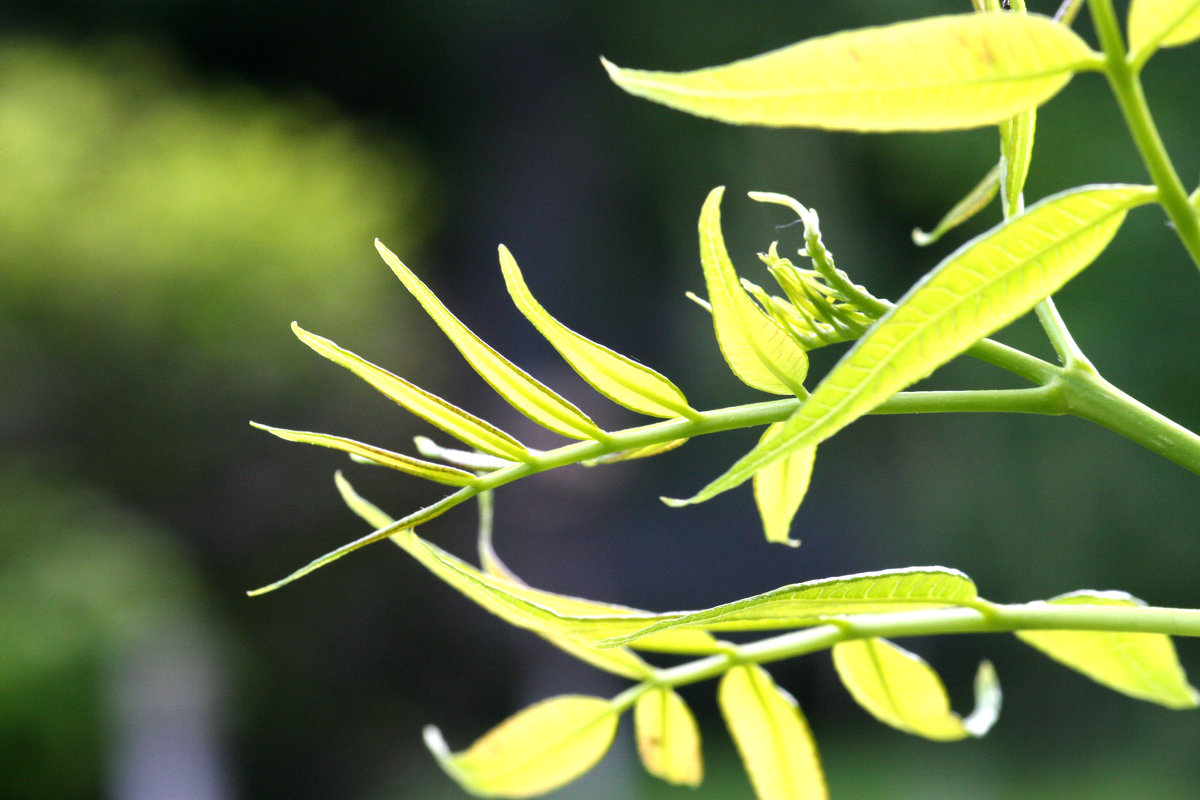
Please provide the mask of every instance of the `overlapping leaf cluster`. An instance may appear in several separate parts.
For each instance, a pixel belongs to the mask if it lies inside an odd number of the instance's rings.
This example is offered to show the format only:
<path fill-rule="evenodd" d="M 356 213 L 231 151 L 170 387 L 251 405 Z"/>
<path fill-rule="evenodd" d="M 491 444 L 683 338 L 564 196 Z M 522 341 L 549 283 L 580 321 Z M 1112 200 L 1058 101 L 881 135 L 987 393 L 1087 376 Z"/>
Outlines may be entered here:
<path fill-rule="evenodd" d="M 494 488 L 542 470 L 655 455 L 700 435 L 737 427 L 766 426 L 758 445 L 694 496 L 669 505 L 698 503 L 751 479 L 766 537 L 790 545 L 790 526 L 806 491 L 817 446 L 865 414 L 893 411 L 1008 410 L 1078 414 L 1118 431 L 1200 471 L 1200 436 L 1156 422 L 1158 429 L 1111 411 L 1129 399 L 1102 381 L 1072 342 L 1049 297 L 1101 255 L 1133 207 L 1158 201 L 1193 254 L 1200 253 L 1200 215 L 1150 151 L 1144 152 L 1155 186 L 1093 185 L 1067 190 L 1024 208 L 1023 189 L 1033 153 L 1036 110 L 1081 71 L 1103 71 L 1119 94 L 1157 49 L 1200 39 L 1200 0 L 1134 0 L 1128 19 L 1128 51 L 1112 36 L 1109 0 L 1091 0 L 1105 52 L 1096 52 L 1067 24 L 1081 4 L 1068 0 L 1055 20 L 979 0 L 976 13 L 945 16 L 824 36 L 733 64 L 680 74 L 629 70 L 603 62 L 614 81 L 626 91 L 698 115 L 738 124 L 818 127 L 846 131 L 949 130 L 995 124 L 1000 140 L 998 165 L 928 234 L 914 233 L 919 243 L 938 239 L 1000 194 L 1005 220 L 942 260 L 894 304 L 875 297 L 834 266 L 814 212 L 786 195 L 754 192 L 753 199 L 789 207 L 804 224 L 806 268 L 798 267 L 772 244 L 761 257 L 783 295 L 775 295 L 739 275 L 725 246 L 720 219 L 723 188 L 713 189 L 699 213 L 700 259 L 716 340 L 728 368 L 749 387 L 784 399 L 731 409 L 698 412 L 670 379 L 569 329 L 538 304 L 507 248 L 498 250 L 504 281 L 517 308 L 590 386 L 625 409 L 663 421 L 618 431 L 604 431 L 579 408 L 498 353 L 464 325 L 404 263 L 377 241 L 381 256 L 477 373 L 518 412 L 571 442 L 551 450 L 535 451 L 498 427 L 296 325 L 299 339 L 460 443 L 462 450 L 418 439 L 419 458 L 332 435 L 259 426 L 283 438 L 338 449 L 356 459 L 454 487 L 453 494 L 395 520 L 336 477 L 341 496 L 374 530 L 259 592 L 278 587 L 367 544 L 389 538 L 432 573 L 488 611 L 633 684 L 615 698 L 553 697 L 522 711 L 461 752 L 453 752 L 433 727 L 425 740 L 451 777 L 480 797 L 526 797 L 552 790 L 590 769 L 610 747 L 622 713 L 632 708 L 640 756 L 649 772 L 671 783 L 697 785 L 703 774 L 698 728 L 676 686 L 718 677 L 718 702 L 759 798 L 820 798 L 828 794 L 815 746 L 800 708 L 760 664 L 828 648 L 849 694 L 876 719 L 900 730 L 940 741 L 982 736 L 997 719 L 1000 687 L 989 663 L 978 669 L 975 711 L 963 718 L 952 711 L 941 680 L 929 664 L 886 638 L 933 633 L 1005 631 L 1115 691 L 1175 709 L 1198 703 L 1166 633 L 1200 635 L 1198 613 L 1147 607 L 1125 594 L 1086 591 L 1015 607 L 983 601 L 966 575 L 941 567 L 890 570 L 796 584 L 707 609 L 656 613 L 543 591 L 525 585 L 495 556 L 487 514 L 480 523 L 479 569 L 417 535 L 416 527 L 475 497 L 486 511 Z M 1003 392 L 922 393 L 905 391 L 929 373 L 965 353 L 1029 378 L 1036 388 Z M 985 338 L 1035 308 L 1064 364 L 1055 366 Z M 805 387 L 810 349 L 850 342 L 844 357 L 809 391 Z M 697 657 L 670 668 L 655 667 L 641 656 L 647 651 Z M 724 632 L 779 632 L 751 644 L 734 645 L 715 636 Z"/>

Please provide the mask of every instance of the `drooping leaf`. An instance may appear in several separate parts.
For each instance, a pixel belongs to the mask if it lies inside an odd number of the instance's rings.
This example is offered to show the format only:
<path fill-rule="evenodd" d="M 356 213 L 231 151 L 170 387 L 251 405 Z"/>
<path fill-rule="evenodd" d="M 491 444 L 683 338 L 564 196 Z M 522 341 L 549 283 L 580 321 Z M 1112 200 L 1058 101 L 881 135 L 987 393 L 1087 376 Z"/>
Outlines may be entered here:
<path fill-rule="evenodd" d="M 686 629 L 744 631 L 804 627 L 819 624 L 830 618 L 858 614 L 873 614 L 910 611 L 975 604 L 978 600 L 975 584 L 960 571 L 939 567 L 925 567 L 871 572 L 794 584 L 708 609 L 684 614 L 662 615 L 651 625 L 637 631 L 595 642 L 600 648 L 634 643 L 641 637 Z"/>
<path fill-rule="evenodd" d="M 700 785 L 703 775 L 703 763 L 701 755 L 699 730 L 693 715 L 683 699 L 672 689 L 664 686 L 652 689 L 638 698 L 634 710 L 635 731 L 639 755 L 646 770 L 651 774 L 672 784 L 694 787 Z"/>
<path fill-rule="evenodd" d="M 331 341 L 308 332 L 293 322 L 292 328 L 298 338 L 318 353 L 354 373 L 395 402 L 466 444 L 498 457 L 512 461 L 527 461 L 532 457 L 528 450 L 512 436 L 471 414 L 340 347 Z"/>
<path fill-rule="evenodd" d="M 789 537 L 792 521 L 802 502 L 808 488 L 813 466 L 816 447 L 798 450 L 774 462 L 754 475 L 753 482 L 754 495 L 767 541 L 795 546 L 799 545 L 800 541 Z M 774 423 L 768 427 L 762 438 L 764 442 L 778 433 L 783 423 Z"/>
<path fill-rule="evenodd" d="M 575 656 L 602 669 L 631 678 L 645 678 L 650 671 L 646 663 L 629 650 L 601 650 L 579 642 L 596 625 L 620 626 L 621 631 L 636 630 L 654 620 L 654 615 L 636 609 L 549 592 L 524 585 L 503 574 L 487 574 L 420 537 L 410 529 L 392 535 L 392 540 L 440 579 L 480 606 L 511 624 L 534 632 Z M 659 649 L 666 652 L 710 653 L 720 649 L 712 637 L 700 631 L 686 631 L 663 636 L 644 649 Z M 373 525 L 378 525 L 387 516 L 359 496 L 340 473 L 336 478 L 339 490 L 349 506 Z"/>
<path fill-rule="evenodd" d="M 449 466 L 420 460 L 350 439 L 324 434 L 282 429 L 251 422 L 252 426 L 289 441 L 305 443 L 337 449 L 363 458 L 370 462 L 401 471 L 428 480 L 454 486 L 466 486 L 475 483 L 476 477 L 471 473 Z"/>
<path fill-rule="evenodd" d="M 518 411 L 548 429 L 569 437 L 580 439 L 603 438 L 604 434 L 582 411 L 505 358 L 484 342 L 452 314 L 430 290 L 389 250 L 376 239 L 376 247 L 387 264 L 478 374 Z"/>
<path fill-rule="evenodd" d="M 1200 38 L 1200 0 L 1133 0 L 1129 8 L 1128 24 L 1129 48 L 1136 63 L 1149 55 L 1141 52 L 1146 48 L 1180 46 Z"/>
<path fill-rule="evenodd" d="M 602 698 L 578 695 L 563 695 L 537 703 L 509 718 L 462 752 L 451 753 L 437 727 L 429 726 L 423 732 L 426 744 L 446 772 L 465 790 L 479 797 L 515 798 L 533 797 L 563 786 L 589 771 L 609 750 L 617 729 L 619 716 L 609 701 Z"/>
<path fill-rule="evenodd" d="M 912 232 L 912 241 L 918 246 L 924 247 L 935 243 L 943 237 L 946 233 L 964 223 L 981 211 L 997 196 L 1000 184 L 1000 164 L 996 164 L 972 190 L 950 209 L 931 231 L 926 232 L 916 227 Z"/>
<path fill-rule="evenodd" d="M 754 663 L 730 669 L 721 680 L 718 691 L 719 705 L 759 800 L 822 800 L 828 796 L 823 771 L 810 730 L 795 700 L 778 686 L 767 672 Z"/>
<path fill-rule="evenodd" d="M 884 639 L 872 638 L 837 643 L 832 649 L 833 662 L 843 683 L 857 702 L 880 721 L 902 731 L 938 741 L 951 741 L 985 734 L 986 727 L 970 724 L 952 711 L 944 685 L 934 670 L 920 657 Z M 991 678 L 977 680 L 976 714 L 972 715 L 977 720 L 986 720 L 990 725 L 997 717 L 1000 694 L 993 671 L 985 661 L 980 674 Z"/>
<path fill-rule="evenodd" d="M 795 451 L 820 443 L 900 390 L 922 378 L 969 348 L 972 344 L 1016 319 L 1059 288 L 1093 261 L 1112 239 L 1131 207 L 1151 201 L 1156 196 L 1152 187 L 1119 185 L 1084 187 L 1052 196 L 964 245 L 927 274 L 852 347 L 772 440 L 759 445 L 693 497 L 680 503 L 698 503 L 740 484 L 766 465 Z"/>
<path fill-rule="evenodd" d="M 604 62 L 611 78 L 625 91 L 690 113 L 731 123 L 873 131 L 961 129 L 996 123 L 1048 100 L 1068 82 L 1075 71 L 1100 68 L 1103 60 L 1068 28 L 1036 15 L 965 14 L 929 18 L 823 36 L 765 54 L 722 66 L 680 73 L 629 70 Z"/>
<path fill-rule="evenodd" d="M 716 187 L 708 196 L 702 209 L 699 225 L 701 260 L 718 344 L 731 370 L 744 382 L 763 391 L 779 394 L 804 394 L 802 384 L 808 368 L 808 358 L 802 347 L 753 302 L 742 287 L 727 252 L 721 229 L 720 203 L 725 187 Z"/>
<path fill-rule="evenodd" d="M 521 312 L 584 380 L 599 392 L 620 405 L 642 414 L 660 417 L 694 417 L 696 413 L 688 404 L 685 396 L 670 380 L 653 370 L 582 336 L 556 320 L 532 296 L 514 259 L 506 247 L 500 246 L 499 253 L 502 272 L 510 295 Z"/>
<path fill-rule="evenodd" d="M 1193 708 L 1200 704 L 1200 695 L 1189 685 L 1170 638 L 1165 634 L 1082 631 L 1055 631 L 1027 630 L 1017 632 L 1017 637 L 1064 665 L 1085 675 L 1100 684 L 1127 695 L 1175 709 Z M 1136 606 L 1145 604 L 1124 592 L 1094 592 L 1084 591 L 1067 594 L 1047 601 L 1053 604 L 1110 605 Z"/>

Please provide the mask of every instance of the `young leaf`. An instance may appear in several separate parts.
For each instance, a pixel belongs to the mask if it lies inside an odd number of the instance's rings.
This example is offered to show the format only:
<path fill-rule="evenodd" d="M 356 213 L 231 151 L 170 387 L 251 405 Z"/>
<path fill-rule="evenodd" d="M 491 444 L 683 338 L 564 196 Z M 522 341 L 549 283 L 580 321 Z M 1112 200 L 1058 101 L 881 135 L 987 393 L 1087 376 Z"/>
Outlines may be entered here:
<path fill-rule="evenodd" d="M 986 729 L 973 728 L 951 710 L 946 690 L 936 672 L 920 657 L 886 640 L 874 638 L 837 643 L 832 650 L 834 664 L 844 685 L 858 703 L 881 722 L 908 733 L 939 741 L 952 741 L 985 734 Z M 985 716 L 990 723 L 996 719 L 1000 695 L 990 667 L 980 666 L 981 674 L 990 675 L 992 680 L 977 680 L 977 718 Z"/>
<path fill-rule="evenodd" d="M 691 499 L 674 503 L 697 503 L 737 486 L 768 464 L 793 452 L 820 443 L 897 392 L 932 372 L 983 338 L 1016 319 L 1088 266 L 1110 242 L 1131 207 L 1152 201 L 1156 194 L 1152 187 L 1117 185 L 1085 187 L 1054 195 L 964 245 L 925 276 L 854 345 L 772 440 L 759 445 Z"/>
<path fill-rule="evenodd" d="M 970 579 L 959 571 L 940 567 L 927 567 L 872 572 L 789 585 L 762 594 L 688 614 L 662 615 L 651 625 L 627 634 L 614 636 L 596 643 L 599 648 L 630 644 L 642 637 L 687 629 L 743 631 L 803 627 L 820 624 L 830 618 L 858 614 L 876 614 L 970 605 L 977 602 L 976 587 Z"/>
<path fill-rule="evenodd" d="M 582 411 L 509 361 L 480 339 L 450 312 L 433 293 L 389 250 L 376 239 L 376 247 L 387 264 L 478 374 L 518 411 L 548 429 L 566 436 L 579 439 L 603 438 L 604 434 Z"/>
<path fill-rule="evenodd" d="M 532 456 L 523 444 L 507 433 L 436 396 L 338 346 L 331 341 L 304 330 L 294 322 L 291 327 L 298 338 L 318 353 L 354 373 L 395 402 L 449 434 L 469 445 L 492 455 L 511 461 L 528 461 Z"/>
<path fill-rule="evenodd" d="M 580 695 L 563 695 L 537 703 L 511 717 L 489 732 L 464 751 L 451 754 L 438 728 L 429 725 L 424 732 L 425 742 L 444 770 L 465 790 L 479 797 L 518 798 L 533 797 L 563 786 L 589 771 L 610 749 L 620 718 L 607 699 Z"/>
<path fill-rule="evenodd" d="M 731 370 L 745 383 L 766 392 L 802 395 L 804 391 L 802 384 L 808 369 L 808 358 L 802 347 L 753 302 L 742 287 L 726 250 L 720 223 L 720 203 L 725 187 L 716 187 L 708 196 L 702 209 L 699 225 L 701 258 L 718 344 Z"/>
<path fill-rule="evenodd" d="M 795 700 L 775 684 L 770 675 L 758 665 L 748 664 L 730 669 L 721 680 L 718 692 L 719 705 L 759 800 L 821 800 L 828 797 L 823 771 L 810 730 Z"/>
<path fill-rule="evenodd" d="M 500 263 L 507 288 L 516 306 L 579 375 L 596 390 L 618 404 L 642 414 L 669 418 L 681 416 L 693 417 L 696 413 L 688 404 L 684 395 L 671 381 L 653 370 L 590 340 L 571 330 L 549 315 L 531 294 L 511 253 L 502 245 L 499 249 Z"/>
<path fill-rule="evenodd" d="M 1027 630 L 1017 632 L 1017 637 L 1064 665 L 1085 675 L 1100 684 L 1127 695 L 1175 709 L 1193 708 L 1200 704 L 1200 695 L 1189 685 L 1170 638 L 1163 634 L 1078 631 L 1053 631 Z M 1143 605 L 1142 601 L 1122 592 L 1076 592 L 1048 600 L 1053 604 L 1114 605 Z"/>
<path fill-rule="evenodd" d="M 1133 0 L 1129 9 L 1128 24 L 1129 47 L 1133 61 L 1137 62 L 1149 54 L 1141 52 L 1146 48 L 1182 46 L 1200 37 L 1200 0 Z"/>
<path fill-rule="evenodd" d="M 634 710 L 635 730 L 639 754 L 643 764 L 649 773 L 672 784 L 696 787 L 701 783 L 703 772 L 699 729 L 691 712 L 682 698 L 670 688 L 665 686 L 650 690 L 638 698 Z"/>
<path fill-rule="evenodd" d="M 812 471 L 816 447 L 796 450 L 786 457 L 774 462 L 754 475 L 753 481 L 754 497 L 762 520 L 767 541 L 786 544 L 794 547 L 800 544 L 799 540 L 789 538 L 791 523 L 807 491 Z M 774 423 L 768 427 L 761 440 L 765 441 L 778 433 L 783 423 Z"/>
<path fill-rule="evenodd" d="M 973 189 L 949 210 L 932 231 L 927 232 L 915 227 L 912 232 L 912 240 L 917 246 L 924 247 L 935 243 L 951 230 L 967 221 L 985 208 L 997 195 L 1000 183 L 1000 164 L 996 164 Z"/>
<path fill-rule="evenodd" d="M 1030 109 L 1000 124 L 1002 178 L 1004 207 L 1009 215 L 1017 214 L 1022 206 L 1021 197 L 1029 171 L 1035 134 L 1037 113 L 1035 109 Z"/>
<path fill-rule="evenodd" d="M 1103 59 L 1070 29 L 1037 15 L 964 14 L 938 17 L 832 34 L 722 66 L 681 73 L 628 70 L 603 61 L 612 80 L 629 93 L 697 115 L 731 123 L 873 131 L 961 129 L 996 123 L 1048 100 L 1068 82 L 1075 71 L 1101 68 Z"/>
<path fill-rule="evenodd" d="M 456 486 L 472 485 L 477 480 L 473 474 L 453 467 L 412 458 L 350 439 L 323 434 L 282 429 L 251 422 L 252 426 L 273 434 L 285 440 L 328 447 L 346 452 L 363 458 L 370 462 L 391 468 L 435 482 Z"/>

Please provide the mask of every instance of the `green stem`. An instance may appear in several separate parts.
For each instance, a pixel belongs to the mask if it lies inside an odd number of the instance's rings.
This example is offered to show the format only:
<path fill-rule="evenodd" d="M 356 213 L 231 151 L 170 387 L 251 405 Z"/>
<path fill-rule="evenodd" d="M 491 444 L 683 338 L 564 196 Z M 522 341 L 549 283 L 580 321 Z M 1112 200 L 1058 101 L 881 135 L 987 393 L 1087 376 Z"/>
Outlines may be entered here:
<path fill-rule="evenodd" d="M 842 641 L 879 637 L 891 639 L 918 636 L 979 633 L 1000 633 L 1027 630 L 1057 630 L 1154 633 L 1176 636 L 1200 637 L 1200 610 L 1142 606 L 1053 604 L 1036 602 L 1016 605 L 991 605 L 986 609 L 960 607 L 856 616 L 732 647 L 732 652 L 712 655 L 673 667 L 656 670 L 654 681 L 657 685 L 680 686 L 718 677 L 735 664 L 747 662 L 764 663 L 788 659 L 827 649 Z"/>
<path fill-rule="evenodd" d="M 1089 6 L 1097 34 L 1106 57 L 1105 73 L 1145 166 L 1158 190 L 1158 198 L 1195 265 L 1200 269 L 1200 214 L 1189 204 L 1187 194 L 1167 153 L 1149 109 L 1138 72 L 1148 56 L 1137 55 L 1139 60 L 1135 64 L 1128 59 L 1111 0 L 1089 0 Z"/>
<path fill-rule="evenodd" d="M 1090 367 L 1090 363 L 1072 336 L 1051 297 L 1047 297 L 1036 305 L 1035 311 L 1043 329 L 1063 364 L 1068 368 L 1078 365 L 1084 367 Z"/>

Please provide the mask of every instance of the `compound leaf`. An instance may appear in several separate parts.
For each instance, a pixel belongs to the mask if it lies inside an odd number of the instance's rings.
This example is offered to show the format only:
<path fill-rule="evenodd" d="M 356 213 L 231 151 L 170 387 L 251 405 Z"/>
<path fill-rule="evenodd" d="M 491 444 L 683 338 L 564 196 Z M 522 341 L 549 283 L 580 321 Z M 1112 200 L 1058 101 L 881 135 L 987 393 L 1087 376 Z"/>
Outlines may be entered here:
<path fill-rule="evenodd" d="M 251 422 L 252 426 L 289 441 L 305 443 L 337 449 L 365 459 L 371 462 L 435 482 L 455 486 L 465 486 L 475 484 L 476 478 L 472 473 L 452 467 L 409 457 L 371 445 L 345 438 L 324 434 L 282 429 Z"/>
<path fill-rule="evenodd" d="M 638 698 L 634 710 L 635 731 L 639 755 L 646 770 L 651 774 L 672 784 L 696 787 L 701 783 L 703 772 L 699 730 L 693 715 L 683 699 L 671 688 L 663 686 L 652 689 Z"/>
<path fill-rule="evenodd" d="M 643 636 L 658 635 L 668 631 L 686 629 L 744 631 L 803 627 L 820 624 L 830 618 L 851 615 L 910 611 L 974 604 L 978 598 L 975 584 L 960 571 L 940 567 L 923 567 L 863 573 L 790 585 L 761 594 L 704 610 L 684 614 L 662 615 L 653 624 L 628 634 L 615 636 L 595 643 L 601 647 L 631 644 Z"/>
<path fill-rule="evenodd" d="M 1056 631 L 1027 630 L 1017 632 L 1017 637 L 1060 663 L 1085 675 L 1100 684 L 1124 694 L 1175 709 L 1193 708 L 1200 704 L 1200 697 L 1195 689 L 1189 685 L 1170 638 L 1165 634 L 1094 631 Z M 1124 592 L 1094 592 L 1084 591 L 1071 593 L 1046 601 L 1055 604 L 1116 605 L 1134 606 L 1145 604 Z"/>
<path fill-rule="evenodd" d="M 506 720 L 462 752 L 451 754 L 438 728 L 429 725 L 423 732 L 426 744 L 446 772 L 465 790 L 479 797 L 524 798 L 545 793 L 571 782 L 592 768 L 610 748 L 618 726 L 619 716 L 609 701 L 602 698 L 578 695 L 561 695 L 533 705 Z"/>
<path fill-rule="evenodd" d="M 770 463 L 800 449 L 816 445 L 893 395 L 968 349 L 974 343 L 1016 319 L 1088 266 L 1110 242 L 1131 207 L 1151 201 L 1156 196 L 1152 187 L 1119 185 L 1084 187 L 1052 196 L 964 245 L 925 276 L 854 345 L 773 438 L 757 446 L 722 475 L 684 503 L 697 503 L 737 486 Z"/>
<path fill-rule="evenodd" d="M 809 486 L 815 455 L 815 446 L 798 450 L 774 462 L 755 474 L 753 480 L 754 495 L 767 541 L 795 546 L 800 544 L 799 540 L 789 538 L 791 523 L 801 504 Z M 767 427 L 761 441 L 765 441 L 778 433 L 783 423 L 775 423 Z"/>
<path fill-rule="evenodd" d="M 620 405 L 642 414 L 661 417 L 694 416 L 696 412 L 690 408 L 684 395 L 670 380 L 653 370 L 586 338 L 565 326 L 546 312 L 531 294 L 515 261 L 508 249 L 500 245 L 499 254 L 503 276 L 508 290 L 516 306 L 579 375 L 596 390 Z"/>
<path fill-rule="evenodd" d="M 962 129 L 1000 122 L 1049 99 L 1067 83 L 1076 70 L 1100 68 L 1102 60 L 1069 28 L 1037 15 L 966 14 L 936 17 L 821 36 L 775 51 L 722 66 L 678 73 L 624 69 L 603 61 L 611 79 L 627 92 L 697 115 L 731 123 L 873 131 Z"/>
<path fill-rule="evenodd" d="M 514 408 L 540 425 L 565 436 L 580 439 L 603 438 L 604 434 L 582 411 L 508 360 L 484 342 L 452 314 L 430 290 L 389 250 L 376 239 L 376 247 L 385 261 L 476 372 Z"/>
<path fill-rule="evenodd" d="M 832 650 L 834 664 L 844 685 L 858 703 L 881 722 L 908 733 L 939 741 L 952 741 L 984 734 L 997 717 L 1000 695 L 994 672 L 986 661 L 980 668 L 980 679 L 976 681 L 976 712 L 965 721 L 952 711 L 944 685 L 935 671 L 920 657 L 884 639 L 872 638 L 837 643 Z"/>
<path fill-rule="evenodd" d="M 828 796 L 823 771 L 810 730 L 795 700 L 778 686 L 767 672 L 754 663 L 730 669 L 720 681 L 718 699 L 722 714 L 731 733 L 759 800 L 820 800 Z"/>
<path fill-rule="evenodd" d="M 1133 0 L 1129 10 L 1128 23 L 1129 48 L 1135 62 L 1142 59 L 1144 49 L 1159 46 L 1170 47 L 1183 45 L 1200 38 L 1200 0 Z"/>
<path fill-rule="evenodd" d="M 718 344 L 731 370 L 746 384 L 764 391 L 779 394 L 803 394 L 802 384 L 808 368 L 808 358 L 803 348 L 751 300 L 741 284 L 728 255 L 721 230 L 720 203 L 725 187 L 717 187 L 710 192 L 703 206 L 699 224 L 701 259 Z"/>
<path fill-rule="evenodd" d="M 490 454 L 510 461 L 525 461 L 531 458 L 529 451 L 515 438 L 485 421 L 338 346 L 329 340 L 306 331 L 294 322 L 292 328 L 297 337 L 316 352 L 354 373 L 395 402 L 466 444 Z"/>

